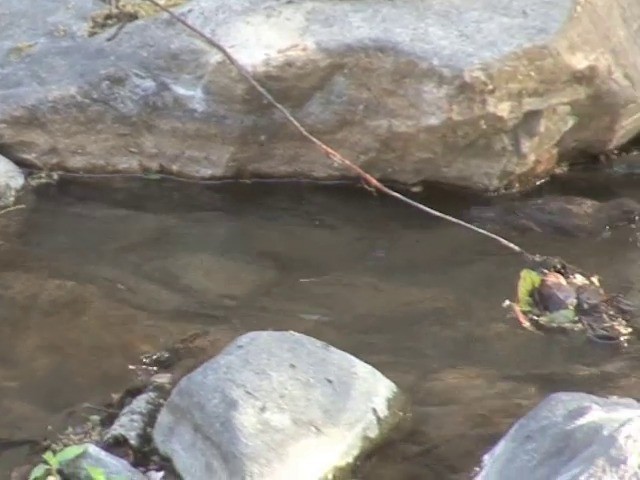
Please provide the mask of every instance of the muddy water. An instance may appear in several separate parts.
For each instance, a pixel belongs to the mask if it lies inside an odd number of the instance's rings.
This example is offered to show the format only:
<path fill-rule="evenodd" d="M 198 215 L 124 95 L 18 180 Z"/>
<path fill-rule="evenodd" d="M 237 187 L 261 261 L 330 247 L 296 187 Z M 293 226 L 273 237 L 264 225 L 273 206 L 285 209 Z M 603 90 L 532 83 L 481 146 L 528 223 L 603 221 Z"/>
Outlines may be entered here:
<path fill-rule="evenodd" d="M 215 332 L 222 343 L 253 329 L 292 329 L 323 339 L 373 364 L 408 392 L 414 404 L 414 427 L 363 465 L 358 478 L 376 480 L 466 478 L 485 450 L 521 415 L 550 391 L 575 390 L 640 397 L 640 383 L 635 375 L 640 343 L 634 341 L 623 351 L 588 343 L 582 337 L 540 336 L 520 329 L 500 306 L 512 292 L 521 260 L 494 243 L 358 189 L 304 185 L 198 185 L 164 181 L 124 179 L 96 180 L 65 179 L 56 185 L 42 186 L 26 201 L 29 207 L 0 216 L 0 413 L 0 439 L 40 438 L 48 425 L 56 426 L 81 403 L 100 403 L 132 380 L 126 366 L 141 354 L 203 327 Z M 640 252 L 633 229 L 593 241 L 530 235 L 512 239 L 535 252 L 559 255 L 601 275 L 606 287 L 639 298 Z M 423 199 L 452 213 L 460 213 L 475 200 L 431 195 Z M 11 467 L 21 462 L 25 449 L 13 449 L 0 454 L 0 477 L 6 478 Z M 591 189 L 591 193 L 606 197 L 616 192 Z M 621 186 L 622 193 L 635 192 L 634 185 Z M 570 188 L 582 190 L 580 180 Z"/>

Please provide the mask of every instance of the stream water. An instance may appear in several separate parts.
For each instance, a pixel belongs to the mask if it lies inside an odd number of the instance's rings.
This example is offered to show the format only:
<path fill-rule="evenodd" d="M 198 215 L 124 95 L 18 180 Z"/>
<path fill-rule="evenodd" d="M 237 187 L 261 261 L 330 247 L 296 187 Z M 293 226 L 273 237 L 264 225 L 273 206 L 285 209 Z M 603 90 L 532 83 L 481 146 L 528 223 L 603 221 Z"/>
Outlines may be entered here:
<path fill-rule="evenodd" d="M 247 331 L 258 329 L 292 329 L 320 338 L 371 363 L 403 388 L 413 400 L 413 427 L 361 465 L 359 476 L 361 480 L 466 479 L 487 449 L 522 415 L 551 391 L 572 390 L 640 397 L 640 383 L 636 374 L 640 343 L 634 339 L 624 351 L 587 342 L 582 336 L 541 336 L 522 330 L 500 305 L 513 294 L 522 260 L 489 240 L 354 187 L 299 184 L 205 184 L 126 178 L 96 179 L 66 178 L 53 185 L 40 186 L 25 200 L 28 207 L 0 215 L 0 416 L 0 439 L 41 438 L 48 425 L 61 425 L 68 411 L 85 402 L 99 404 L 132 381 L 127 366 L 142 353 L 152 351 L 203 327 L 218 334 L 222 344 Z M 598 240 L 534 235 L 511 238 L 531 251 L 559 256 L 602 276 L 605 288 L 639 298 L 640 253 L 635 231 L 630 228 Z M 628 195 L 640 198 L 637 182 L 587 184 L 579 178 L 561 188 L 598 197 Z M 457 215 L 479 199 L 433 194 L 419 198 Z M 24 461 L 25 448 L 0 451 L 0 477 L 7 478 L 12 467 Z"/>

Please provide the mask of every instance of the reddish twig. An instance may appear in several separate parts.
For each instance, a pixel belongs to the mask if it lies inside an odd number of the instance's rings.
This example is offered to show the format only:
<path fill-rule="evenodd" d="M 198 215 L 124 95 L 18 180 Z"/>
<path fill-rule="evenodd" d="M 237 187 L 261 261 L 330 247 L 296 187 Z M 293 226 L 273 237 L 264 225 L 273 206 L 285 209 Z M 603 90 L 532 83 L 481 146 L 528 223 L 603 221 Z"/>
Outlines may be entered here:
<path fill-rule="evenodd" d="M 352 171 L 362 179 L 366 186 L 383 193 L 422 211 L 434 216 L 459 225 L 490 238 L 513 251 L 528 257 L 532 257 L 524 249 L 502 237 L 417 202 L 385 186 L 374 177 L 347 159 L 313 135 L 249 73 L 247 69 L 235 59 L 225 47 L 199 29 L 195 27 L 156 0 L 146 0 L 169 15 L 179 23 L 194 33 L 211 46 L 218 50 L 253 87 L 274 107 L 278 109 L 293 126 L 306 138 L 318 147 L 328 158 Z"/>

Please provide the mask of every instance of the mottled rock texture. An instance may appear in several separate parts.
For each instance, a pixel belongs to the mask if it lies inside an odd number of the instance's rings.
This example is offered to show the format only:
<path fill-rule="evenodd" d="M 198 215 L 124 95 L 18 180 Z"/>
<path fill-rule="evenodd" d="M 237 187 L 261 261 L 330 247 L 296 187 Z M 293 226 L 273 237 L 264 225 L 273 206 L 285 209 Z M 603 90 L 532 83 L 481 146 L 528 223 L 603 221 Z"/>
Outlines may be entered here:
<path fill-rule="evenodd" d="M 401 416 L 394 406 L 399 404 L 399 393 L 395 385 L 374 368 L 350 355 L 313 338 L 292 332 L 261 331 L 244 334 L 221 352 L 179 382 L 161 411 L 153 432 L 154 441 L 160 452 L 170 458 L 182 478 L 193 480 L 209 480 L 213 478 L 257 480 L 279 480 L 283 479 L 314 480 L 329 478 L 345 469 L 389 432 Z"/>
<path fill-rule="evenodd" d="M 557 479 L 567 480 L 608 479 L 640 480 L 640 408 L 636 400 L 615 397 L 605 398 L 577 392 L 564 392 L 550 395 L 533 410 L 517 422 L 499 443 L 484 457 L 482 469 L 474 480 L 538 480 Z"/>
<path fill-rule="evenodd" d="M 382 179 L 408 183 L 433 181 L 485 191 L 525 185 L 549 174 L 561 153 L 570 157 L 584 151 L 597 152 L 621 144 L 640 130 L 640 4 L 635 0 L 444 0 L 343 0 L 337 1 L 191 0 L 175 11 L 229 48 L 232 54 L 316 135 Z M 163 14 L 131 23 L 113 39 L 113 30 L 87 38 L 89 16 L 105 6 L 96 0 L 61 4 L 47 0 L 3 0 L 0 13 L 0 152 L 21 163 L 77 172 L 162 172 L 195 178 L 295 177 L 327 179 L 351 175 L 325 158 L 301 136 L 238 75 L 222 56 Z"/>

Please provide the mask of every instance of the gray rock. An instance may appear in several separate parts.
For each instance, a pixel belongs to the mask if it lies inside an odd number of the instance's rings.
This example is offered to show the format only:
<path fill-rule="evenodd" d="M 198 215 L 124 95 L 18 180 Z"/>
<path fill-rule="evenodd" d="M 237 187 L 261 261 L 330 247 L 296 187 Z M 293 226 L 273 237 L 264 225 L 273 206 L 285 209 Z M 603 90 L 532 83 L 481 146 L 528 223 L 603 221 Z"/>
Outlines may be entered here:
<path fill-rule="evenodd" d="M 606 479 L 627 480 L 640 479 L 640 467 L 638 456 L 640 449 L 640 406 L 635 400 L 615 397 L 604 398 L 582 393 L 556 393 L 548 397 L 533 410 L 517 422 L 505 436 L 483 459 L 482 469 L 474 480 L 547 480 L 551 479 L 574 480 Z"/>
<path fill-rule="evenodd" d="M 16 165 L 6 158 L 0 155 L 0 208 L 12 205 L 15 201 L 17 195 L 24 185 L 25 181 L 23 172 Z"/>
<path fill-rule="evenodd" d="M 583 197 L 550 195 L 538 198 L 505 202 L 490 206 L 472 207 L 464 217 L 475 225 L 493 231 L 513 233 L 534 232 L 579 237 L 587 237 L 600 236 L 608 229 L 636 224 L 640 213 L 640 203 L 630 198 L 620 198 L 602 202 Z"/>
<path fill-rule="evenodd" d="M 61 469 L 66 478 L 73 480 L 94 480 L 87 469 L 91 467 L 102 470 L 106 475 L 107 479 L 148 480 L 144 474 L 134 468 L 124 460 L 108 453 L 92 444 L 86 444 L 86 450 L 79 456 L 62 464 Z"/>
<path fill-rule="evenodd" d="M 363 0 L 274 2 L 266 0 L 192 0 L 176 11 L 218 40 L 314 133 L 380 178 L 408 183 L 430 180 L 488 191 L 541 178 L 553 169 L 559 153 L 596 152 L 621 144 L 640 130 L 640 46 L 635 39 L 640 20 L 640 3 L 635 0 L 483 0 L 479 1 Z M 197 178 L 280 177 L 334 178 L 352 174 L 331 163 L 258 96 L 221 56 L 164 15 L 133 22 L 111 41 L 112 31 L 87 39 L 88 16 L 105 5 L 97 1 L 73 2 L 62 8 L 48 0 L 4 0 L 0 36 L 0 143 L 6 156 L 29 164 L 81 172 L 161 172 Z"/>
<path fill-rule="evenodd" d="M 166 395 L 164 389 L 154 385 L 138 396 L 128 405 L 122 410 L 112 425 L 105 433 L 103 437 L 104 442 L 109 445 L 125 442 L 135 450 L 140 450 L 147 445 L 144 444 L 149 438 L 149 433 L 151 428 L 164 401 Z"/>
<path fill-rule="evenodd" d="M 182 379 L 175 388 L 160 414 L 153 433 L 156 447 L 171 459 L 182 477 L 189 480 L 232 479 L 259 480 L 292 479 L 301 480 L 326 478 L 337 471 L 347 467 L 394 426 L 401 416 L 397 409 L 401 397 L 395 385 L 375 369 L 352 356 L 315 339 L 293 332 L 251 332 L 238 338 L 219 355 Z"/>

